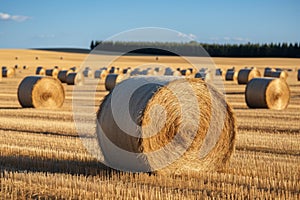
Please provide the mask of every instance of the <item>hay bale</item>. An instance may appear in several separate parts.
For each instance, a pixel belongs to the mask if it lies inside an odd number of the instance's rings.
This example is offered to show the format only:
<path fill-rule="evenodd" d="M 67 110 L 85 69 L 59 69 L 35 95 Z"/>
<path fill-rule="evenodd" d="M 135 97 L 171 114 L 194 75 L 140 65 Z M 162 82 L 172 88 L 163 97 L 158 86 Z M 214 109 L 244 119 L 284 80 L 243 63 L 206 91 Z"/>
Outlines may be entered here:
<path fill-rule="evenodd" d="M 206 74 L 207 73 L 201 72 L 197 72 L 194 77 L 195 78 L 199 78 L 203 80 L 205 80 Z"/>
<path fill-rule="evenodd" d="M 173 76 L 174 72 L 174 70 L 172 68 L 168 67 L 166 69 L 165 67 L 164 75 L 167 76 Z M 181 72 L 180 71 L 180 73 L 181 73 Z"/>
<path fill-rule="evenodd" d="M 215 75 L 218 76 L 222 76 L 223 72 L 222 69 L 218 68 L 219 69 L 216 69 Z"/>
<path fill-rule="evenodd" d="M 68 70 L 71 70 L 73 72 L 77 72 L 77 67 L 75 66 L 73 67 L 72 67 Z"/>
<path fill-rule="evenodd" d="M 13 68 L 2 67 L 2 77 L 6 77 L 9 78 L 15 76 L 15 69 Z"/>
<path fill-rule="evenodd" d="M 57 68 L 53 68 L 55 69 L 46 69 L 45 74 L 47 76 L 51 76 L 55 78 L 59 77 L 58 76 L 58 74 L 60 70 Z"/>
<path fill-rule="evenodd" d="M 264 77 L 271 77 L 271 73 L 274 72 L 276 72 L 276 69 L 275 69 L 268 67 L 264 69 Z"/>
<path fill-rule="evenodd" d="M 118 68 L 117 68 L 113 66 L 112 66 L 109 71 L 110 74 L 118 74 L 119 72 Z"/>
<path fill-rule="evenodd" d="M 98 78 L 102 80 L 104 80 L 106 78 L 107 74 L 108 74 L 106 70 L 102 69 L 98 70 L 96 70 L 94 74 L 94 78 Z"/>
<path fill-rule="evenodd" d="M 36 70 L 35 74 L 38 75 L 45 75 L 46 73 L 45 69 L 41 66 L 38 66 L 36 69 Z"/>
<path fill-rule="evenodd" d="M 66 81 L 67 85 L 83 85 L 84 83 L 84 77 L 81 73 L 71 72 L 69 73 L 68 74 L 66 78 Z"/>
<path fill-rule="evenodd" d="M 228 69 L 225 75 L 225 80 L 228 81 L 236 81 L 238 76 L 238 72 L 234 71 L 235 70 Z"/>
<path fill-rule="evenodd" d="M 61 71 L 60 70 L 58 74 L 58 78 L 62 83 L 66 83 L 67 75 L 73 71 L 69 70 L 62 70 Z"/>
<path fill-rule="evenodd" d="M 213 88 L 201 80 L 197 79 L 186 79 L 179 77 L 153 77 L 138 76 L 123 81 L 114 88 L 105 98 L 100 106 L 97 116 L 97 126 L 98 142 L 106 163 L 119 169 L 131 171 L 135 172 L 140 171 L 155 171 L 159 173 L 179 173 L 185 170 L 210 171 L 220 170 L 228 164 L 231 155 L 234 149 L 236 131 L 234 114 L 232 109 L 226 102 L 223 96 Z M 132 93 L 129 88 L 137 88 Z M 123 109 L 129 109 L 128 112 Z M 128 152 L 133 154 L 128 155 Z M 210 134 L 217 134 L 213 136 Z"/>
<path fill-rule="evenodd" d="M 54 108 L 58 108 L 62 106 L 65 98 L 65 94 L 64 89 L 60 81 L 52 77 L 38 76 L 28 76 L 23 79 L 18 88 L 18 100 L 22 107 L 46 108 L 50 109 Z"/>
<path fill-rule="evenodd" d="M 122 81 L 123 76 L 120 74 L 109 74 L 106 76 L 105 83 L 105 87 L 107 91 L 111 91 L 118 83 Z"/>
<path fill-rule="evenodd" d="M 297 78 L 299 82 L 300 80 L 300 69 L 298 69 L 298 73 Z"/>
<path fill-rule="evenodd" d="M 15 65 L 14 68 L 17 69 L 18 69 L 18 65 Z"/>
<path fill-rule="evenodd" d="M 281 78 L 285 80 L 288 78 L 288 73 L 285 71 L 272 71 L 268 73 L 268 77 L 279 78 Z"/>
<path fill-rule="evenodd" d="M 290 92 L 289 87 L 285 80 L 284 79 L 272 78 L 253 78 L 247 85 L 245 95 L 245 99 L 247 104 L 249 108 L 267 108 L 271 109 L 280 110 L 285 109 L 288 105 L 290 98 Z"/>
<path fill-rule="evenodd" d="M 25 70 L 29 68 L 28 66 L 24 65 L 23 68 Z"/>
<path fill-rule="evenodd" d="M 180 71 L 181 73 L 181 75 L 186 76 L 192 75 L 191 74 L 191 73 L 190 69 L 184 69 Z"/>
<path fill-rule="evenodd" d="M 254 78 L 261 77 L 260 71 L 255 68 L 250 69 L 246 68 L 247 69 L 241 69 L 238 73 L 238 78 L 237 76 L 238 84 L 247 84 L 250 80 Z"/>
<path fill-rule="evenodd" d="M 139 68 L 135 68 L 134 70 L 130 72 L 130 76 L 133 76 L 140 75 L 141 72 Z"/>
<path fill-rule="evenodd" d="M 122 70 L 122 74 L 130 74 L 132 70 L 131 70 L 130 66 L 129 68 L 126 68 Z"/>
<path fill-rule="evenodd" d="M 84 77 L 91 78 L 93 77 L 93 73 L 91 69 L 87 68 L 84 68 L 86 69 L 82 72 Z"/>

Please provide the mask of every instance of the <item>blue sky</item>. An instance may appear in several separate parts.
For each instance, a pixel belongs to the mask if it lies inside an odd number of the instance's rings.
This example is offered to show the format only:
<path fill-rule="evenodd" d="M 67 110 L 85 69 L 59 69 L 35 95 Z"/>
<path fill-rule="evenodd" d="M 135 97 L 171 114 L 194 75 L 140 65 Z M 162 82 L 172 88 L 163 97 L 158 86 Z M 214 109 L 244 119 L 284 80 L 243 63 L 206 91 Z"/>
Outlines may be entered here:
<path fill-rule="evenodd" d="M 149 1 L 135 0 L 109 0 L 100 1 L 92 0 L 50 0 L 0 0 L 0 48 L 27 48 L 50 47 L 77 47 L 88 48 L 91 40 L 103 40 L 117 33 L 131 29 L 143 27 L 159 27 L 171 29 L 190 35 L 200 42 L 215 43 L 238 43 L 253 42 L 257 43 L 284 42 L 300 42 L 300 0 L 259 0 L 245 1 L 241 0 L 213 1 L 189 0 L 185 1 L 167 0 L 153 0 Z"/>

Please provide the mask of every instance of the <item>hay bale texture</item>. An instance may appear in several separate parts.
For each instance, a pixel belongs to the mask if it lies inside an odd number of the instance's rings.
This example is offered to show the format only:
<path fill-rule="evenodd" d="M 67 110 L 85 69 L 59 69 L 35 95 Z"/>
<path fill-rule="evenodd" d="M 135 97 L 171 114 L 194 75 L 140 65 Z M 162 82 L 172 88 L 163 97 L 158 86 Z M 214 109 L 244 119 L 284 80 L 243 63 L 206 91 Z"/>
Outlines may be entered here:
<path fill-rule="evenodd" d="M 35 74 L 38 75 L 45 75 L 46 73 L 45 69 L 41 66 L 38 66 L 36 69 L 36 70 Z"/>
<path fill-rule="evenodd" d="M 286 80 L 288 77 L 288 73 L 285 71 L 272 71 L 268 73 L 268 77 L 280 78 Z"/>
<path fill-rule="evenodd" d="M 58 78 L 62 83 L 66 83 L 67 75 L 73 71 L 69 70 L 62 70 L 61 71 L 60 70 L 58 74 Z"/>
<path fill-rule="evenodd" d="M 225 75 L 225 80 L 228 81 L 236 81 L 238 76 L 238 72 L 230 69 L 228 69 Z"/>
<path fill-rule="evenodd" d="M 71 72 L 70 74 L 69 72 L 66 78 L 66 81 L 67 85 L 83 85 L 84 83 L 84 77 L 81 73 Z"/>
<path fill-rule="evenodd" d="M 62 106 L 65 98 L 65 94 L 64 89 L 60 81 L 52 77 L 38 76 L 28 76 L 23 79 L 18 88 L 18 99 L 21 106 L 25 108 L 29 107 L 40 108 L 45 108 L 49 109 L 58 108 Z"/>
<path fill-rule="evenodd" d="M 121 81 L 123 77 L 121 74 L 109 74 L 106 76 L 105 83 L 105 87 L 107 91 L 111 91 L 120 81 L 121 83 Z"/>
<path fill-rule="evenodd" d="M 245 68 L 247 69 L 241 69 L 238 73 L 238 78 L 237 76 L 238 84 L 247 84 L 250 80 L 254 78 L 261 77 L 260 71 L 255 68 L 250 68 L 252 69 Z"/>
<path fill-rule="evenodd" d="M 213 88 L 200 79 L 187 79 L 179 77 L 161 76 L 138 76 L 123 81 L 116 86 L 105 98 L 100 106 L 97 116 L 97 132 L 99 145 L 104 156 L 105 162 L 120 169 L 131 171 L 154 171 L 164 173 L 179 173 L 186 170 L 212 171 L 222 169 L 228 162 L 234 148 L 236 130 L 235 125 L 235 120 L 232 108 L 227 104 L 222 95 Z M 213 141 L 213 136 L 217 131 L 210 131 L 212 127 L 218 127 L 220 133 L 211 149 L 205 153 L 203 151 L 205 145 Z M 128 93 L 128 86 L 135 87 L 139 88 L 130 94 L 129 101 L 123 99 Z M 126 153 L 116 154 L 118 148 L 138 155 L 128 158 Z M 124 132 L 124 127 L 121 128 L 116 121 L 116 114 L 118 119 L 122 119 L 121 123 L 125 125 L 127 130 L 132 130 Z M 130 118 L 129 120 L 123 108 L 129 108 Z M 114 105 L 117 105 L 117 108 L 112 105 L 112 99 L 114 96 L 117 100 Z M 184 148 L 184 153 L 181 155 L 181 148 Z M 142 86 L 138 87 L 139 83 L 144 83 Z M 112 109 L 117 109 L 114 114 Z M 222 118 L 220 113 L 223 113 L 224 118 Z M 113 147 L 108 143 L 114 143 Z M 199 113 L 194 111 L 200 109 Z M 212 139 L 209 141 L 205 140 L 208 138 Z M 166 146 L 170 144 L 174 146 Z M 176 160 L 172 160 L 175 156 Z"/>
<path fill-rule="evenodd" d="M 290 98 L 290 92 L 289 87 L 285 80 L 284 79 L 274 78 L 253 78 L 247 85 L 245 95 L 245 99 L 247 104 L 249 108 L 265 108 L 277 110 L 281 110 L 286 108 L 288 106 Z"/>
<path fill-rule="evenodd" d="M 2 67 L 2 77 L 6 77 L 9 78 L 15 76 L 15 69 L 10 67 Z"/>
<path fill-rule="evenodd" d="M 275 71 L 277 70 L 269 67 L 266 67 L 264 70 L 264 77 L 271 77 L 271 73 L 273 72 L 277 72 Z"/>
<path fill-rule="evenodd" d="M 58 77 L 58 74 L 60 70 L 58 68 L 55 68 L 51 69 L 46 69 L 45 74 L 46 76 L 50 76 L 56 78 Z"/>
<path fill-rule="evenodd" d="M 94 73 L 94 78 L 98 78 L 99 79 L 104 80 L 108 74 L 107 71 L 108 70 L 102 69 L 98 70 L 97 69 Z"/>

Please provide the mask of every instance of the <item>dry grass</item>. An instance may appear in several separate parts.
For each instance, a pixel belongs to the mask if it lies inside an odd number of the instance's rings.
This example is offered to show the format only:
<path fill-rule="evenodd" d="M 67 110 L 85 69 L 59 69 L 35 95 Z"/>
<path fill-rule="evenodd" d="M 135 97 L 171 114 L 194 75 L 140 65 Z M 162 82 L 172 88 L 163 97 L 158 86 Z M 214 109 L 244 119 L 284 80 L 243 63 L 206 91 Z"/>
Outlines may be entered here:
<path fill-rule="evenodd" d="M 24 75 L 34 75 L 36 67 L 40 65 L 46 68 L 51 68 L 56 65 L 63 67 L 79 66 L 85 55 L 75 54 L 17 50 L 0 50 L 0 59 L 3 65 L 12 66 L 16 64 L 20 66 L 27 65 L 29 69 L 17 69 L 15 78 L 3 78 L 0 85 L 0 199 L 56 199 L 200 199 L 300 199 L 300 84 L 297 80 L 296 72 L 289 72 L 288 82 L 291 92 L 291 98 L 289 106 L 283 111 L 260 109 L 248 110 L 244 98 L 245 86 L 232 82 L 225 82 L 226 98 L 232 105 L 236 114 L 238 126 L 236 149 L 230 161 L 228 169 L 222 172 L 191 172 L 179 175 L 173 175 L 167 176 L 119 172 L 107 169 L 88 153 L 77 134 L 73 120 L 72 105 L 72 90 L 74 86 L 64 85 L 66 93 L 66 100 L 62 108 L 54 110 L 21 109 L 17 99 L 17 88 Z M 265 66 L 276 67 L 280 66 L 293 69 L 300 66 L 300 59 L 242 59 L 214 58 L 217 65 L 222 68 L 256 66 L 262 71 Z M 118 61 L 117 66 L 134 66 L 155 58 L 149 57 L 128 57 Z M 174 67 L 182 67 L 184 61 L 176 58 L 168 57 L 158 60 Z M 95 110 L 106 93 L 103 81 L 97 90 Z M 86 130 L 87 136 L 94 131 L 93 122 L 86 120 Z M 82 101 L 86 101 L 85 97 L 77 97 Z M 19 60 L 14 60 L 17 55 Z M 38 56 L 39 60 L 34 59 Z"/>

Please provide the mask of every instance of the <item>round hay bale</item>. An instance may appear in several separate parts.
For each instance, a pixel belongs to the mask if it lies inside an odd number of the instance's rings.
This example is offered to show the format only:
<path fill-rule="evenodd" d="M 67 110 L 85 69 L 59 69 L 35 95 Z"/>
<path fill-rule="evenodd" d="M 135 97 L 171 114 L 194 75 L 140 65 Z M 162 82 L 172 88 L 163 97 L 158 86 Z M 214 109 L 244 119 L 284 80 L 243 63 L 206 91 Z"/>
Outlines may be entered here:
<path fill-rule="evenodd" d="M 60 70 L 58 74 L 58 78 L 62 83 L 66 83 L 67 75 L 73 71 L 69 70 L 62 70 L 61 71 Z"/>
<path fill-rule="evenodd" d="M 271 73 L 276 71 L 277 70 L 269 67 L 268 67 L 264 69 L 264 77 L 271 77 Z"/>
<path fill-rule="evenodd" d="M 73 72 L 77 72 L 77 67 L 75 66 L 73 67 L 72 67 L 68 70 L 71 70 Z"/>
<path fill-rule="evenodd" d="M 134 70 L 130 72 L 130 76 L 135 76 L 140 75 L 141 72 L 139 68 L 135 68 Z"/>
<path fill-rule="evenodd" d="M 300 69 L 298 69 L 298 73 L 297 78 L 299 82 L 300 80 Z"/>
<path fill-rule="evenodd" d="M 15 69 L 14 68 L 10 68 L 9 66 L 9 68 L 5 67 L 3 68 L 2 66 L 2 77 L 6 77 L 9 78 L 14 76 L 15 74 Z"/>
<path fill-rule="evenodd" d="M 93 77 L 93 73 L 91 69 L 87 68 L 82 72 L 84 77 L 91 78 Z"/>
<path fill-rule="evenodd" d="M 218 76 L 222 76 L 223 72 L 222 69 L 218 68 L 219 69 L 216 69 L 215 75 Z"/>
<path fill-rule="evenodd" d="M 123 76 L 120 74 L 109 74 L 106 76 L 105 83 L 105 87 L 107 91 L 111 91 L 118 83 L 122 81 Z"/>
<path fill-rule="evenodd" d="M 181 72 L 176 70 L 175 72 L 174 70 L 172 75 L 175 76 L 181 76 Z"/>
<path fill-rule="evenodd" d="M 205 80 L 206 74 L 207 73 L 199 72 L 195 74 L 194 78 L 199 78 L 203 80 Z"/>
<path fill-rule="evenodd" d="M 225 80 L 228 81 L 236 81 L 238 76 L 238 72 L 237 72 L 233 70 L 228 69 L 225 76 Z"/>
<path fill-rule="evenodd" d="M 100 69 L 101 70 L 96 70 L 94 74 L 94 78 L 98 78 L 102 80 L 104 80 L 106 78 L 107 74 L 108 74 L 106 70 Z"/>
<path fill-rule="evenodd" d="M 211 171 L 220 170 L 228 164 L 231 155 L 234 149 L 236 131 L 235 120 L 232 108 L 228 105 L 222 95 L 209 85 L 199 79 L 187 79 L 179 77 L 165 77 L 138 76 L 123 81 L 116 86 L 105 98 L 100 106 L 97 115 L 97 126 L 98 142 L 106 163 L 110 166 L 129 171 L 154 171 L 160 173 L 179 173 L 185 170 Z M 211 132 L 219 134 L 213 145 L 204 154 L 202 151 L 205 145 L 213 140 Z M 127 90 L 129 86 L 137 89 L 132 93 Z M 130 116 L 126 112 L 118 108 L 128 108 Z M 219 131 L 211 131 L 211 127 L 218 128 Z M 132 153 L 132 157 L 128 157 L 128 152 Z M 198 114 L 195 110 L 195 108 L 201 111 Z M 118 119 L 122 120 L 120 125 Z M 225 116 L 220 117 L 220 113 Z M 130 98 L 128 102 L 126 98 Z M 124 150 L 119 152 L 120 149 Z"/>
<path fill-rule="evenodd" d="M 24 65 L 23 68 L 25 70 L 29 68 L 28 66 Z"/>
<path fill-rule="evenodd" d="M 45 74 L 47 76 L 51 76 L 55 78 L 57 78 L 58 74 L 60 70 L 57 68 L 53 68 L 55 69 L 46 69 Z"/>
<path fill-rule="evenodd" d="M 280 110 L 285 109 L 288 105 L 290 98 L 290 92 L 289 87 L 285 80 L 276 78 L 253 78 L 247 85 L 245 95 L 245 99 L 247 104 L 249 108 L 267 108 L 271 109 Z"/>
<path fill-rule="evenodd" d="M 45 75 L 46 73 L 45 69 L 41 66 L 38 66 L 36 69 L 36 70 L 35 74 L 38 75 Z"/>
<path fill-rule="evenodd" d="M 191 75 L 191 73 L 190 69 L 184 69 L 180 71 L 183 76 L 187 76 Z"/>
<path fill-rule="evenodd" d="M 113 66 L 112 66 L 109 71 L 110 74 L 118 74 L 119 73 L 118 68 L 117 68 Z"/>
<path fill-rule="evenodd" d="M 169 67 L 165 68 L 165 70 L 164 75 L 167 76 L 172 76 L 174 74 L 174 70 L 172 68 Z M 181 72 L 180 71 L 180 73 L 181 73 Z"/>
<path fill-rule="evenodd" d="M 28 76 L 23 79 L 18 88 L 18 100 L 22 107 L 47 108 L 49 109 L 58 108 L 62 106 L 65 98 L 65 94 L 64 89 L 60 81 L 52 77 L 38 76 Z"/>
<path fill-rule="evenodd" d="M 285 71 L 271 71 L 268 75 L 268 77 L 281 78 L 285 80 L 288 78 L 288 73 Z"/>
<path fill-rule="evenodd" d="M 130 74 L 132 70 L 130 69 L 132 68 L 126 68 L 122 70 L 122 74 Z"/>
<path fill-rule="evenodd" d="M 247 84 L 250 80 L 254 78 L 261 77 L 260 71 L 255 68 L 251 68 L 253 69 L 241 69 L 238 73 L 238 78 L 237 76 L 238 84 Z"/>
<path fill-rule="evenodd" d="M 69 72 L 66 78 L 66 81 L 67 85 L 83 85 L 84 83 L 84 77 L 81 73 L 71 72 L 70 74 Z"/>

